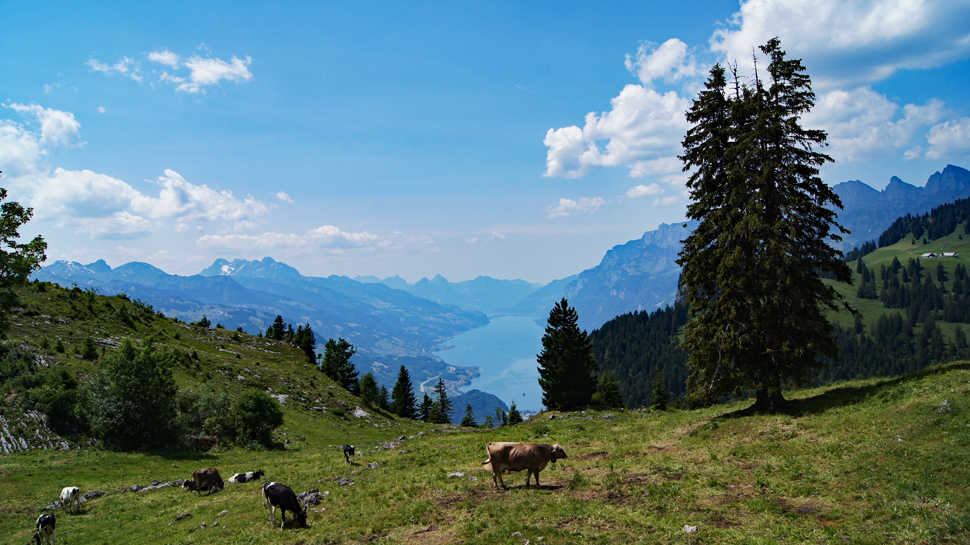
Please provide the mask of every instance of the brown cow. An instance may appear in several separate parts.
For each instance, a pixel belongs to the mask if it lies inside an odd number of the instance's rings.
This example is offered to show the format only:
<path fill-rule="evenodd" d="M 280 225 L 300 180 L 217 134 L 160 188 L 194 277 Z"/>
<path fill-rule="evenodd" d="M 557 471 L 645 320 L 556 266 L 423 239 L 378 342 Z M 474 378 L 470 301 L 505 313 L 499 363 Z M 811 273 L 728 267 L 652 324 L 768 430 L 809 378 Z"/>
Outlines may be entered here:
<path fill-rule="evenodd" d="M 483 469 L 492 472 L 495 489 L 501 482 L 502 488 L 506 488 L 501 474 L 505 471 L 518 471 L 527 470 L 526 486 L 528 486 L 532 475 L 535 475 L 536 488 L 539 488 L 539 472 L 545 468 L 548 463 L 567 456 L 562 447 L 558 444 L 553 445 L 530 443 L 490 442 L 487 446 L 489 459 L 483 462 Z"/>
<path fill-rule="evenodd" d="M 224 488 L 224 482 L 220 476 L 218 470 L 215 468 L 207 468 L 205 469 L 196 470 L 193 474 L 193 478 L 196 491 L 201 495 L 201 491 L 204 487 L 208 488 L 210 492 L 216 488 L 220 489 Z"/>

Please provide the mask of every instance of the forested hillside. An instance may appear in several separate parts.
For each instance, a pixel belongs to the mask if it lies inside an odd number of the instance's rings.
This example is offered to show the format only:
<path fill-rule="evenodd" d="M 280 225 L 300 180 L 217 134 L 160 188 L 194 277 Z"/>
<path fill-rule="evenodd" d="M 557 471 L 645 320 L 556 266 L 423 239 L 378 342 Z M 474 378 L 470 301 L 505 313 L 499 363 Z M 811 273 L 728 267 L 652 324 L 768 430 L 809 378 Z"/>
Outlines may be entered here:
<path fill-rule="evenodd" d="M 836 284 L 857 314 L 843 312 L 832 315 L 840 359 L 826 362 L 813 384 L 823 384 L 838 380 L 891 376 L 917 371 L 933 364 L 968 357 L 968 342 L 964 324 L 970 324 L 970 240 L 964 241 L 969 230 L 970 200 L 963 200 L 940 206 L 921 216 L 902 216 L 876 241 L 869 242 L 847 254 L 853 270 L 853 285 Z M 685 352 L 680 348 L 679 329 L 686 323 L 687 309 L 679 304 L 649 313 L 642 312 L 620 315 L 592 333 L 593 350 L 601 372 L 612 371 L 617 378 L 628 407 L 651 406 L 655 380 L 659 375 L 671 397 L 683 397 L 687 373 Z"/>

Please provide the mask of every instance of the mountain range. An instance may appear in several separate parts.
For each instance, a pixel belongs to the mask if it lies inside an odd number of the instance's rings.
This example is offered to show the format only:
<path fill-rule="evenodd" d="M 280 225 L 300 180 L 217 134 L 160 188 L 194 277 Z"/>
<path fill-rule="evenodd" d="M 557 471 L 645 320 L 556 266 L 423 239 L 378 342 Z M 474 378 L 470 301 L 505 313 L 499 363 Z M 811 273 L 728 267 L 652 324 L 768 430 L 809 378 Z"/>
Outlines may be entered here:
<path fill-rule="evenodd" d="M 32 278 L 97 290 L 108 295 L 125 291 L 131 298 L 143 300 L 166 315 L 193 322 L 205 316 L 214 323 L 255 333 L 264 330 L 278 314 L 293 325 L 311 324 L 321 348 L 327 338 L 345 338 L 357 348 L 355 363 L 361 372 L 373 371 L 379 383 L 391 387 L 401 364 L 406 366 L 416 384 L 443 377 L 455 391 L 477 374 L 476 369 L 448 365 L 433 355 L 442 342 L 460 333 L 489 323 L 489 317 L 505 314 L 532 316 L 543 321 L 556 302 L 565 297 L 578 312 L 581 328 L 591 331 L 618 315 L 639 310 L 651 311 L 674 302 L 681 267 L 675 262 L 692 223 L 663 224 L 639 238 L 611 248 L 596 267 L 543 286 L 519 280 L 498 280 L 482 276 L 463 282 L 450 282 L 440 275 L 411 284 L 398 277 L 309 277 L 269 257 L 257 261 L 219 259 L 195 276 L 172 276 L 146 263 L 129 263 L 113 269 L 102 260 L 85 265 L 60 260 L 34 273 Z M 970 196 L 970 171 L 948 164 L 943 171 L 932 174 L 924 187 L 915 187 L 894 176 L 881 192 L 859 181 L 843 182 L 832 187 L 843 203 L 838 222 L 851 231 L 841 243 L 844 251 L 874 238 L 904 214 L 921 214 L 941 204 Z"/>

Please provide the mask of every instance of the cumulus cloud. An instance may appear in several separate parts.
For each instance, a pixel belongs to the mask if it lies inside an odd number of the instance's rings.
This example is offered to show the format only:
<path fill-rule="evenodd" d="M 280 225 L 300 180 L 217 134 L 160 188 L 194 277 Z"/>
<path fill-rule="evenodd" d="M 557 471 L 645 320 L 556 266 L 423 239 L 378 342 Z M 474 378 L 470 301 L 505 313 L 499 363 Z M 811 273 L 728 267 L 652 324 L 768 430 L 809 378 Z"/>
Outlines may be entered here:
<path fill-rule="evenodd" d="M 884 79 L 899 70 L 934 68 L 967 56 L 970 50 L 966 21 L 970 19 L 970 3 L 939 0 L 862 0 L 851 2 L 840 0 L 820 0 L 809 2 L 790 0 L 745 0 L 727 25 L 717 30 L 711 38 L 711 49 L 730 62 L 738 61 L 743 67 L 750 63 L 752 48 L 777 35 L 791 58 L 802 58 L 811 72 L 817 88 L 826 89 L 841 85 L 864 85 Z"/>
<path fill-rule="evenodd" d="M 39 125 L 40 131 L 40 137 L 38 141 L 40 145 L 73 147 L 81 145 L 80 138 L 80 124 L 72 113 L 43 107 L 36 104 L 27 105 L 14 103 L 4 105 L 4 106 L 33 117 Z"/>
<path fill-rule="evenodd" d="M 178 55 L 168 50 L 150 52 L 147 57 L 150 61 L 162 64 L 170 67 L 174 69 L 178 68 L 180 63 L 180 59 Z"/>
<path fill-rule="evenodd" d="M 282 191 L 279 192 L 274 195 L 277 199 L 283 202 L 290 204 L 294 203 L 294 201 L 286 192 Z"/>
<path fill-rule="evenodd" d="M 914 137 L 921 131 L 940 120 L 944 113 L 943 103 L 938 100 L 930 100 L 923 106 L 908 104 L 902 107 L 867 86 L 847 91 L 834 90 L 819 96 L 814 109 L 803 118 L 806 127 L 823 129 L 827 131 L 829 146 L 825 151 L 838 162 L 867 160 L 903 148 L 909 148 Z"/>
<path fill-rule="evenodd" d="M 585 213 L 590 214 L 595 213 L 607 202 L 603 199 L 598 197 L 594 198 L 583 197 L 577 201 L 565 198 L 560 199 L 558 205 L 547 207 L 546 214 L 547 218 L 564 217 Z"/>
<path fill-rule="evenodd" d="M 25 202 L 33 207 L 37 217 L 49 219 L 59 226 L 68 227 L 100 237 L 113 238 L 139 236 L 153 231 L 160 220 L 175 219 L 180 225 L 190 221 L 206 221 L 234 225 L 254 225 L 270 210 L 266 204 L 250 196 L 240 199 L 228 191 L 190 183 L 175 171 L 167 170 L 153 183 L 159 187 L 157 194 L 144 193 L 122 180 L 89 170 L 69 170 L 62 168 L 51 168 L 44 161 L 50 147 L 80 145 L 80 125 L 71 113 L 44 108 L 38 105 L 3 104 L 8 108 L 29 117 L 31 122 L 25 125 L 0 118 L 0 165 L 4 165 L 6 185 L 23 194 Z"/>
<path fill-rule="evenodd" d="M 703 75 L 704 70 L 697 62 L 685 43 L 678 39 L 670 39 L 660 45 L 650 42 L 642 42 L 635 56 L 627 54 L 625 64 L 626 68 L 641 81 L 644 86 L 652 87 L 655 80 L 661 79 L 668 83 L 682 82 Z"/>
<path fill-rule="evenodd" d="M 552 177 L 580 178 L 597 166 L 633 165 L 639 162 L 662 159 L 669 164 L 669 159 L 678 153 L 680 141 L 689 126 L 684 114 L 690 104 L 689 100 L 671 91 L 662 94 L 653 89 L 639 85 L 629 84 L 611 102 L 612 109 L 598 115 L 594 112 L 587 113 L 583 129 L 575 126 L 549 130 L 544 140 L 547 147 L 547 168 L 544 176 Z M 601 149 L 599 143 L 603 141 L 607 142 Z"/>
<path fill-rule="evenodd" d="M 965 157 L 970 156 L 970 117 L 964 117 L 957 120 L 949 121 L 935 125 L 930 130 L 927 137 L 930 147 L 926 154 L 926 158 L 937 159 L 955 155 Z"/>

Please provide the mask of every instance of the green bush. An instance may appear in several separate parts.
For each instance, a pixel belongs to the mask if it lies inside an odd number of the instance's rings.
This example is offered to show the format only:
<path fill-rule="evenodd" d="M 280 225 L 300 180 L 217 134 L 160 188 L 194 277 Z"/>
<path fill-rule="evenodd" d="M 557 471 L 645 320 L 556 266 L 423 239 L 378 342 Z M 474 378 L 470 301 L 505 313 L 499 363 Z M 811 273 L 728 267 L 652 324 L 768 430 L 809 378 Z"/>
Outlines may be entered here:
<path fill-rule="evenodd" d="M 92 432 L 110 448 L 125 451 L 147 449 L 157 449 L 171 445 L 177 435 L 176 418 L 176 400 L 177 388 L 170 366 L 170 356 L 156 351 L 149 343 L 138 349 L 129 340 L 124 340 L 119 348 L 101 361 L 102 373 L 94 380 L 89 410 L 91 415 Z"/>
<path fill-rule="evenodd" d="M 253 442 L 267 446 L 272 446 L 272 431 L 283 424 L 284 414 L 276 399 L 261 391 L 250 390 L 240 396 L 236 403 L 237 428 L 239 440 L 244 443 Z"/>

